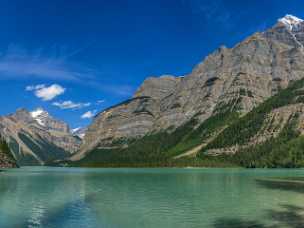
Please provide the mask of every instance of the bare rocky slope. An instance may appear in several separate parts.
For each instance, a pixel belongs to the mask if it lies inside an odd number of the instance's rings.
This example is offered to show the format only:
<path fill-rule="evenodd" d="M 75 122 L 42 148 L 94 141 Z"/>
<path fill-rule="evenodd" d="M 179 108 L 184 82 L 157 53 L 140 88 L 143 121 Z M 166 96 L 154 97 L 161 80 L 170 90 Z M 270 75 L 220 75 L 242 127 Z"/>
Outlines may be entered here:
<path fill-rule="evenodd" d="M 6 139 L 15 159 L 16 159 L 19 165 L 42 165 L 49 161 L 68 157 L 73 153 L 77 151 L 80 145 L 81 141 L 80 139 L 75 137 L 70 133 L 68 125 L 61 121 L 55 119 L 42 109 L 38 109 L 32 112 L 30 112 L 24 109 L 19 109 L 16 113 L 6 116 L 0 117 L 0 134 Z"/>
<path fill-rule="evenodd" d="M 70 159 L 77 162 L 83 160 L 88 165 L 91 159 L 98 157 L 100 161 L 111 161 L 117 158 L 127 163 L 135 157 L 141 161 L 140 156 L 148 158 L 163 156 L 167 158 L 180 158 L 183 153 L 187 154 L 192 148 L 198 148 L 206 154 L 215 155 L 230 153 L 234 154 L 242 148 L 237 142 L 229 147 L 224 146 L 220 147 L 210 147 L 206 153 L 205 144 L 211 144 L 220 135 L 227 131 L 231 124 L 264 103 L 294 82 L 304 78 L 304 21 L 288 14 L 267 31 L 254 34 L 232 48 L 221 47 L 196 66 L 191 73 L 183 77 L 165 76 L 157 78 L 153 77 L 146 79 L 132 98 L 115 106 L 108 108 L 97 115 L 87 131 L 81 149 Z M 302 105 L 301 103 L 296 105 L 292 103 L 285 107 L 278 107 L 268 112 L 263 125 L 265 129 L 260 129 L 245 143 L 252 145 L 261 144 L 271 138 L 277 136 L 289 119 L 296 112 L 301 116 Z M 166 139 L 158 138 L 158 143 L 150 144 L 160 135 Z M 147 149 L 152 153 L 142 152 L 152 145 L 155 149 Z M 276 129 L 272 129 L 271 123 L 276 123 Z M 134 150 L 133 155 L 127 148 Z M 135 149 L 141 145 L 141 149 Z M 152 141 L 151 137 L 155 137 Z"/>

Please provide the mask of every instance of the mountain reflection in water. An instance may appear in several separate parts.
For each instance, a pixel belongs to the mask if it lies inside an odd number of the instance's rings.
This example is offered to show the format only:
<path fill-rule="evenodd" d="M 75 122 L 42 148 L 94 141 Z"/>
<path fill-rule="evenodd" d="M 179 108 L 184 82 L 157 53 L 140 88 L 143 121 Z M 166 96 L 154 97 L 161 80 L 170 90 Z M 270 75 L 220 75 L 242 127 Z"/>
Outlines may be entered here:
<path fill-rule="evenodd" d="M 304 170 L 257 170 L 235 169 L 84 169 L 64 168 L 28 167 L 17 170 L 9 170 L 0 174 L 0 227 L 65 227 L 161 227 L 187 228 L 192 227 L 303 227 L 303 183 Z"/>

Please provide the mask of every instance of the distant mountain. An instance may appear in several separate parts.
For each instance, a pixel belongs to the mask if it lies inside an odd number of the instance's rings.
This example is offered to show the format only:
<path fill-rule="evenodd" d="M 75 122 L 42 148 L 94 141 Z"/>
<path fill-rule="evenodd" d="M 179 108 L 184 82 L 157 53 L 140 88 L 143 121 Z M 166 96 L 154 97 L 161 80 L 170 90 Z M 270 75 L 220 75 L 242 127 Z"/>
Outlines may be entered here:
<path fill-rule="evenodd" d="M 87 128 L 85 127 L 79 127 L 71 130 L 71 134 L 80 138 L 81 139 L 83 139 L 85 136 L 85 132 L 86 134 Z"/>
<path fill-rule="evenodd" d="M 35 119 L 38 123 L 38 124 L 42 126 L 47 130 L 51 130 L 55 131 L 68 133 L 69 131 L 69 126 L 65 123 L 62 121 L 54 119 L 53 117 L 49 115 L 49 113 L 41 108 L 39 108 L 31 112 L 30 113 L 33 119 Z"/>
<path fill-rule="evenodd" d="M 263 32 L 257 32 L 232 48 L 221 47 L 196 66 L 192 72 L 184 77 L 164 76 L 157 78 L 153 77 L 146 79 L 132 98 L 105 110 L 97 115 L 87 131 L 80 149 L 71 159 L 73 165 L 92 166 L 165 165 L 204 165 L 230 163 L 251 167 L 281 167 L 304 166 L 304 152 L 300 150 L 303 140 L 301 136 L 303 129 L 302 119 L 304 119 L 303 107 L 304 49 L 304 21 L 290 14 L 282 18 L 271 28 Z"/>
<path fill-rule="evenodd" d="M 13 154 L 19 165 L 42 165 L 46 162 L 53 160 L 66 158 L 78 150 L 81 140 L 72 135 L 67 124 L 54 118 L 46 111 L 40 108 L 32 112 L 30 112 L 25 109 L 19 109 L 16 113 L 6 116 L 0 117 L 0 132 L 5 138 L 9 145 Z"/>

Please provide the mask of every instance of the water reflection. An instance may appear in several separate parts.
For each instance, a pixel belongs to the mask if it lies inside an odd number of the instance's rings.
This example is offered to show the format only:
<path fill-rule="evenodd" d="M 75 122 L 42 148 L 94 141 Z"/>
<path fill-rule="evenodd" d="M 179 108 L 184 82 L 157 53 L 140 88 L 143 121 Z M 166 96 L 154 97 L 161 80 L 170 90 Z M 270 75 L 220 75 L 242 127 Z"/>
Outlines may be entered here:
<path fill-rule="evenodd" d="M 237 218 L 230 218 L 224 219 L 226 218 L 222 218 L 215 221 L 214 226 L 216 228 L 262 228 L 266 227 L 265 225 L 261 224 L 257 221 L 245 221 L 241 219 Z"/>
<path fill-rule="evenodd" d="M 19 173 L 15 176 L 13 172 L 1 176 L 1 182 L 4 183 L 1 187 L 0 192 L 0 227 L 70 227 L 65 221 L 74 221 L 80 227 L 87 227 L 86 224 L 94 224 L 94 218 L 92 218 L 93 213 L 90 212 L 90 207 L 86 201 L 90 194 L 90 190 L 86 184 L 87 180 L 85 173 L 77 173 L 70 174 L 58 172 L 48 173 L 32 171 L 34 172 L 27 171 L 26 173 Z"/>
<path fill-rule="evenodd" d="M 304 180 L 301 178 L 289 178 L 281 179 L 283 178 L 278 178 L 276 179 L 263 179 L 257 180 L 257 184 L 265 188 L 276 190 L 280 190 L 291 191 L 299 193 L 304 193 Z"/>
<path fill-rule="evenodd" d="M 267 227 L 272 228 L 279 227 L 302 228 L 304 227 L 304 207 L 288 204 L 281 204 L 279 209 L 275 210 L 273 209 L 264 211 L 264 220 L 269 222 L 262 223 L 258 220 L 247 220 L 239 218 L 219 218 L 214 222 L 213 226 L 217 228 L 239 228 L 256 227 L 254 228 Z M 300 203 L 304 201 L 304 195 L 302 195 L 304 192 L 304 179 L 300 177 L 290 178 L 258 179 L 256 181 L 258 185 L 270 190 L 279 191 L 286 191 L 298 193 L 301 193 Z"/>
<path fill-rule="evenodd" d="M 304 224 L 304 215 L 303 217 L 304 208 L 291 205 L 281 205 L 281 210 L 270 210 L 265 212 L 265 219 L 267 219 L 271 222 L 263 224 L 259 221 L 246 220 L 238 218 L 223 218 L 217 219 L 214 223 L 214 227 L 219 228 L 247 228 L 251 227 L 258 228 L 275 228 L 280 227 L 299 228 L 303 228 Z"/>
<path fill-rule="evenodd" d="M 275 224 L 284 226 L 291 217 L 294 222 L 292 227 L 297 227 L 300 221 L 302 208 L 292 203 L 301 202 L 303 198 L 302 192 L 291 190 L 287 191 L 263 180 L 255 181 L 259 176 L 264 177 L 267 173 L 239 170 L 195 169 L 191 170 L 177 169 L 74 169 L 51 168 L 31 168 L 19 171 L 11 171 L 0 175 L 0 227 L 102 227 L 172 227 L 177 228 L 182 227 L 271 227 Z M 270 171 L 267 175 L 273 175 Z"/>

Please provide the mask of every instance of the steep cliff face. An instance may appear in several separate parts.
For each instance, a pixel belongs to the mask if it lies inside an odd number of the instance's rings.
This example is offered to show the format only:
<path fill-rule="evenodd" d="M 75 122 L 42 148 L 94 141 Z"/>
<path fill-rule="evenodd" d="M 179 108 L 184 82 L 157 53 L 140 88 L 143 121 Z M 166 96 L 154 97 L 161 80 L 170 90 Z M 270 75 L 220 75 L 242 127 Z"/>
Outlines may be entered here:
<path fill-rule="evenodd" d="M 103 149 L 116 148 L 119 141 L 119 146 L 127 147 L 130 140 L 140 138 L 145 135 L 165 131 L 172 131 L 185 124 L 195 117 L 198 126 L 212 116 L 231 110 L 237 111 L 240 115 L 244 115 L 273 95 L 277 94 L 279 90 L 286 88 L 290 82 L 304 78 L 304 21 L 288 14 L 269 30 L 251 36 L 231 49 L 224 47 L 220 48 L 206 58 L 202 63 L 198 64 L 190 74 L 183 77 L 164 76 L 164 77 L 147 79 L 131 99 L 108 109 L 97 115 L 87 132 L 80 150 L 72 159 L 77 160 L 83 158 L 87 153 L 96 148 Z"/>
<path fill-rule="evenodd" d="M 155 124 L 158 118 L 160 117 L 164 107 L 161 106 L 162 100 L 174 93 L 174 91 L 182 79 L 183 78 L 176 78 L 172 76 L 163 76 L 159 78 L 148 78 L 137 91 L 134 96 L 134 97 L 115 106 L 108 108 L 96 116 L 94 121 L 85 134 L 83 147 L 81 147 L 81 153 L 76 153 L 73 159 L 79 159 L 86 152 L 100 146 L 105 147 L 115 147 L 115 141 L 120 139 L 137 138 L 141 137 L 145 135 L 155 128 Z"/>
<path fill-rule="evenodd" d="M 43 165 L 45 162 L 56 159 L 61 159 L 71 155 L 73 153 L 78 150 L 81 141 L 73 136 L 69 131 L 68 125 L 55 119 L 44 110 L 40 109 L 30 112 L 24 109 L 19 109 L 16 113 L 6 116 L 0 117 L 0 131 L 1 133 L 8 143 L 15 158 L 20 165 Z"/>

